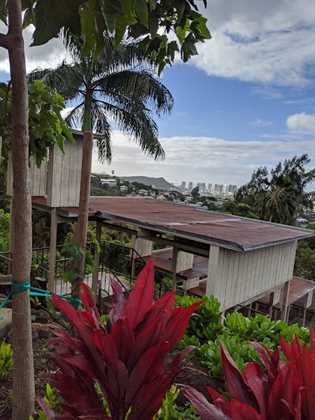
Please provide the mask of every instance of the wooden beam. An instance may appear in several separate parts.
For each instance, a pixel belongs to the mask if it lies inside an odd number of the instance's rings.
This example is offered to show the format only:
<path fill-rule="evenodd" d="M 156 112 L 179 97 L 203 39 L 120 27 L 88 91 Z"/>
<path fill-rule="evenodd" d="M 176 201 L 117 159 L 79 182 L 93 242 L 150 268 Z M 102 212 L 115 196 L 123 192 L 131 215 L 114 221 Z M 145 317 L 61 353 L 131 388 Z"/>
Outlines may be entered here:
<path fill-rule="evenodd" d="M 308 292 L 304 300 L 303 317 L 303 321 L 302 325 L 305 326 L 306 322 L 307 310 L 311 307 L 313 299 L 313 290 L 309 291 L 311 292 Z"/>
<path fill-rule="evenodd" d="M 175 247 L 173 247 L 172 260 L 172 280 L 173 290 L 176 292 L 177 273 L 177 261 L 178 249 Z"/>
<path fill-rule="evenodd" d="M 97 299 L 98 294 L 99 284 L 99 273 L 100 255 L 100 251 L 98 248 L 95 253 L 94 262 L 93 272 L 92 277 L 92 289 L 94 293 L 94 295 Z M 100 245 L 101 241 L 102 231 L 102 224 L 98 222 L 96 222 L 96 239 L 99 245 Z"/>
<path fill-rule="evenodd" d="M 284 284 L 283 289 L 283 298 L 281 304 L 281 318 L 282 320 L 287 322 L 288 321 L 290 308 L 289 309 L 288 301 L 290 285 L 290 281 L 288 281 Z"/>
<path fill-rule="evenodd" d="M 132 235 L 131 244 L 131 283 L 133 283 L 135 278 L 135 259 L 137 254 L 136 254 L 135 250 L 137 235 L 135 234 Z"/>
<path fill-rule="evenodd" d="M 56 257 L 57 235 L 58 224 L 57 215 L 57 209 L 52 207 L 51 211 L 51 215 L 50 238 L 49 257 L 48 286 L 48 290 L 53 293 L 57 290 L 55 290 L 56 286 L 55 281 L 56 261 Z"/>
<path fill-rule="evenodd" d="M 219 268 L 218 266 L 219 262 L 219 258 L 220 248 L 216 246 L 210 246 L 209 251 L 208 270 L 208 274 L 206 291 L 206 295 L 208 296 L 212 295 L 218 298 L 221 304 L 222 304 L 221 300 L 220 291 L 220 282 L 218 278 L 219 272 L 218 274 Z"/>

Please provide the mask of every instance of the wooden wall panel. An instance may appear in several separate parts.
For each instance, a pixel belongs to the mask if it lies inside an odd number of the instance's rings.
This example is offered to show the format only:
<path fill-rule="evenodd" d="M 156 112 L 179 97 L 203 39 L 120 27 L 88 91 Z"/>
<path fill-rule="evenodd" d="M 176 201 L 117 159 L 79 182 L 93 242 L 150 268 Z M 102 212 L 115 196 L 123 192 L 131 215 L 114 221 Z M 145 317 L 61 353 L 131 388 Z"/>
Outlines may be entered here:
<path fill-rule="evenodd" d="M 245 253 L 240 253 L 233 251 L 216 247 L 210 247 L 209 262 L 209 272 L 207 286 L 207 295 L 215 295 L 221 301 L 222 311 L 245 302 L 270 290 L 276 288 L 292 278 L 295 258 L 296 246 L 296 242 L 289 243 L 275 246 Z"/>

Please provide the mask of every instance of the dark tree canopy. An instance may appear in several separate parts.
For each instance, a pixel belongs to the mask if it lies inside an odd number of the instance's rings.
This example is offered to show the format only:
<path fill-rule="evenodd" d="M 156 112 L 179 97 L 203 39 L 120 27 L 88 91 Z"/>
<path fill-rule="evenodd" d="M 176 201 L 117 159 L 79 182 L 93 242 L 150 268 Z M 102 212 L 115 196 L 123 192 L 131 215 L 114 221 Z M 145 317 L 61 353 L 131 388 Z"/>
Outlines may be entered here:
<path fill-rule="evenodd" d="M 23 0 L 22 4 L 24 12 L 24 25 L 34 24 L 35 28 L 33 45 L 40 45 L 59 35 L 61 31 L 66 35 L 70 33 L 82 37 L 85 52 L 95 47 L 99 51 L 103 49 L 104 38 L 113 37 L 117 46 L 122 40 L 139 40 L 145 52 L 157 61 L 160 72 L 165 65 L 173 62 L 177 51 L 185 62 L 192 56 L 197 54 L 196 44 L 212 37 L 207 27 L 207 20 L 199 11 L 199 7 L 206 7 L 207 0 L 67 0 L 66 4 L 59 0 Z M 0 19 L 6 22 L 6 10 L 7 0 L 0 0 Z"/>
<path fill-rule="evenodd" d="M 279 162 L 276 167 L 269 171 L 265 167 L 257 169 L 253 174 L 250 182 L 239 189 L 235 197 L 237 202 L 248 205 L 259 218 L 273 222 L 288 224 L 294 224 L 299 213 L 308 208 L 312 209 L 312 202 L 305 190 L 308 184 L 315 179 L 315 169 L 309 170 L 306 167 L 310 162 L 309 156 L 305 154 L 299 157 L 295 156 L 291 159 L 287 159 L 283 162 Z"/>

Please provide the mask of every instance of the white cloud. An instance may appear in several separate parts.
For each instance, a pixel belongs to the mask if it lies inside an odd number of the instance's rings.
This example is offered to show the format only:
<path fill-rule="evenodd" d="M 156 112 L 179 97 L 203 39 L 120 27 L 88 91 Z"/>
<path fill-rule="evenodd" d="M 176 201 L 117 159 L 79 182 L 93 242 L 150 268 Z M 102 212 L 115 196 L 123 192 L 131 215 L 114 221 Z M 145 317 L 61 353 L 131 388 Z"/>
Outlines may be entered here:
<path fill-rule="evenodd" d="M 286 0 L 235 0 L 231 2 L 223 2 L 219 0 L 209 0 L 206 13 L 208 17 L 210 30 L 212 30 L 213 39 L 200 46 L 199 50 L 200 54 L 193 59 L 193 63 L 210 75 L 218 76 L 268 84 L 299 86 L 308 84 L 307 66 L 315 63 L 315 5 L 309 0 L 298 0 L 294 1 Z"/>
<path fill-rule="evenodd" d="M 272 125 L 272 121 L 260 119 L 261 118 L 258 118 L 253 121 L 249 122 L 249 126 L 250 125 L 257 128 L 263 128 L 270 127 Z"/>
<path fill-rule="evenodd" d="M 311 75 L 307 72 L 307 68 L 315 63 L 315 6 L 313 0 L 235 0 L 231 1 L 213 0 L 208 0 L 208 8 L 203 12 L 207 15 L 213 39 L 199 46 L 199 55 L 192 59 L 193 64 L 210 75 L 229 78 L 236 78 L 244 81 L 257 82 L 267 85 L 278 85 L 301 86 L 308 84 Z M 55 39 L 43 46 L 30 48 L 32 29 L 28 28 L 25 32 L 27 67 L 28 72 L 38 67 L 56 67 L 65 57 L 65 51 L 61 41 Z M 9 66 L 7 55 L 4 50 L 0 48 L 0 70 L 8 72 Z"/>
<path fill-rule="evenodd" d="M 42 46 L 35 47 L 31 47 L 33 29 L 30 27 L 24 31 L 24 38 L 26 53 L 26 61 L 27 73 L 37 68 L 53 68 L 59 65 L 66 57 L 66 52 L 62 42 L 60 39 L 54 39 Z M 4 72 L 9 73 L 9 64 L 8 55 L 6 50 L 0 47 L 0 71 Z M 7 31 L 2 23 L 0 25 L 0 32 L 4 33 Z"/>
<path fill-rule="evenodd" d="M 75 107 L 68 107 L 64 108 L 61 112 L 62 119 L 63 118 L 65 119 L 70 113 L 74 108 Z"/>
<path fill-rule="evenodd" d="M 160 140 L 166 152 L 166 160 L 157 162 L 143 154 L 137 145 L 128 141 L 128 137 L 115 130 L 112 137 L 113 153 L 113 161 L 111 165 L 101 165 L 97 160 L 97 151 L 94 149 L 93 170 L 97 172 L 109 172 L 114 169 L 118 176 L 137 175 L 143 175 L 159 177 L 163 176 L 171 182 L 179 183 L 184 180 L 191 181 L 230 183 L 242 184 L 248 180 L 253 170 L 259 166 L 273 167 L 280 160 L 292 157 L 301 150 L 311 156 L 315 167 L 315 150 L 313 141 L 291 135 L 287 137 L 275 136 L 252 141 L 234 140 L 206 137 L 175 137 L 161 138 Z"/>
<path fill-rule="evenodd" d="M 286 122 L 287 126 L 290 131 L 295 131 L 309 133 L 315 133 L 315 114 L 308 114 L 304 112 L 296 114 L 294 114 L 288 117 Z"/>

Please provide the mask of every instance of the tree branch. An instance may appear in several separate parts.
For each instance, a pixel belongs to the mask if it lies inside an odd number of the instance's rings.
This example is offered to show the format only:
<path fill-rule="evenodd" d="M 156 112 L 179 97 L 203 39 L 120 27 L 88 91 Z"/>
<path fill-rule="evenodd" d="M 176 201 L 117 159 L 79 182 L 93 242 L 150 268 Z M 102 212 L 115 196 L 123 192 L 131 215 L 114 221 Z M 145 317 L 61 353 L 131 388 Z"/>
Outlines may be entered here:
<path fill-rule="evenodd" d="M 6 49 L 10 48 L 9 47 L 9 42 L 8 35 L 7 35 L 0 33 L 0 47 L 2 47 Z"/>

